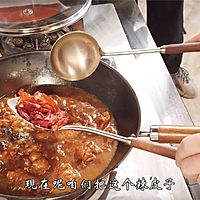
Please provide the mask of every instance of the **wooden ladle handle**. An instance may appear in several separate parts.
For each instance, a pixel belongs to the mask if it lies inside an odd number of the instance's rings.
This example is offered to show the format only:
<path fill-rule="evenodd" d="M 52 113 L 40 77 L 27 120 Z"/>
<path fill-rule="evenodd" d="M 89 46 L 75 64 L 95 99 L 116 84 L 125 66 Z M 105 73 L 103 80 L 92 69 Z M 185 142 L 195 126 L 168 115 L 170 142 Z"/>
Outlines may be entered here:
<path fill-rule="evenodd" d="M 157 129 L 158 131 L 158 139 L 157 141 L 161 143 L 172 143 L 177 144 L 181 142 L 183 138 L 184 138 L 189 135 L 197 133 L 200 133 L 200 127 L 198 126 L 182 126 L 164 125 L 159 125 Z M 153 130 L 153 126 L 151 126 L 151 130 Z"/>
<path fill-rule="evenodd" d="M 177 148 L 161 144 L 144 139 L 138 138 L 133 138 L 131 142 L 131 147 L 134 147 L 143 150 L 163 156 L 168 158 L 175 159 L 175 156 Z"/>
<path fill-rule="evenodd" d="M 200 42 L 195 42 L 191 43 L 171 44 L 162 46 L 161 48 L 164 48 L 165 50 L 164 54 L 174 54 L 178 53 L 191 52 L 199 52 L 200 50 Z"/>

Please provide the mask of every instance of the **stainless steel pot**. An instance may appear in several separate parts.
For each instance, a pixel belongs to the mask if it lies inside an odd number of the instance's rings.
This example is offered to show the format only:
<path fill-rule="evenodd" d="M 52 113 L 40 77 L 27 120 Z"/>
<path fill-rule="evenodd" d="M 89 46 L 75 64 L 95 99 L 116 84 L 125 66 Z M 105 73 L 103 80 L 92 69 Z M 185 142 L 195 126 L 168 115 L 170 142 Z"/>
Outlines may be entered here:
<path fill-rule="evenodd" d="M 65 26 L 69 26 L 76 22 L 83 17 L 90 7 L 92 0 L 72 0 L 74 1 L 66 0 L 57 1 L 51 0 L 44 0 L 42 1 L 38 0 L 34 0 L 34 2 L 30 1 L 2 1 L 0 7 L 0 35 L 4 36 L 21 37 L 29 35 L 44 34 L 52 32 L 60 29 Z"/>

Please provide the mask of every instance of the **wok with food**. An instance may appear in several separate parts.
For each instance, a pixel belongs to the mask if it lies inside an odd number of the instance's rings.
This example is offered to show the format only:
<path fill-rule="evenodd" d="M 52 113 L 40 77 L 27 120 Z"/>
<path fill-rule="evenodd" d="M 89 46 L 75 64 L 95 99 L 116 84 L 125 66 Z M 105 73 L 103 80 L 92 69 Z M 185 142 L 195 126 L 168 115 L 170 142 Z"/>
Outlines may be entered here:
<path fill-rule="evenodd" d="M 0 196 L 16 199 L 20 199 L 25 198 L 34 199 L 39 196 L 57 198 L 61 197 L 68 198 L 73 198 L 79 195 L 86 190 L 79 187 L 84 178 L 92 181 L 98 177 L 100 179 L 120 164 L 130 151 L 131 147 L 123 143 L 112 140 L 107 138 L 84 132 L 64 130 L 43 130 L 31 125 L 13 113 L 7 105 L 7 100 L 19 94 L 24 95 L 28 94 L 33 95 L 39 92 L 52 98 L 58 107 L 63 111 L 67 111 L 66 118 L 67 124 L 83 125 L 92 127 L 128 137 L 135 132 L 137 136 L 140 126 L 140 110 L 136 95 L 132 89 L 123 77 L 113 69 L 101 62 L 96 72 L 86 79 L 75 82 L 69 82 L 60 78 L 53 72 L 49 63 L 49 52 L 33 52 L 2 58 L 0 61 L 1 85 L 0 96 L 2 96 L 0 103 L 1 127 L 1 135 L 0 152 L 2 156 L 0 173 L 1 179 L 0 185 L 1 189 Z M 48 180 L 48 185 L 50 190 L 43 191 L 30 189 L 28 185 L 25 187 L 21 184 L 33 184 L 27 180 L 34 180 L 34 186 L 39 186 L 42 180 Z M 63 179 L 62 182 L 66 190 L 51 189 L 59 179 Z M 73 179 L 77 181 L 77 190 L 71 189 L 66 183 L 72 181 Z"/>
<path fill-rule="evenodd" d="M 0 100 L 0 116 L 1 144 L 0 155 L 1 160 L 0 183 L 0 189 L 3 193 L 26 196 L 38 196 L 50 194 L 55 194 L 72 190 L 69 184 L 73 179 L 79 188 L 84 180 L 88 180 L 92 181 L 102 173 L 111 161 L 115 153 L 117 146 L 117 142 L 108 138 L 80 131 L 64 130 L 57 129 L 64 124 L 89 126 L 116 134 L 116 122 L 106 106 L 94 96 L 80 89 L 63 86 L 50 86 L 65 92 L 63 96 L 54 95 L 48 96 L 40 91 L 36 91 L 33 96 L 29 94 L 22 89 L 19 90 L 20 98 L 17 108 L 20 113 L 23 117 L 34 119 L 36 124 L 46 127 L 52 124 L 53 130 L 40 129 L 26 122 L 11 111 L 7 104 L 9 97 L 5 97 Z M 39 189 L 43 180 L 48 181 L 48 186 L 43 189 Z M 58 185 L 58 181 L 62 182 L 62 191 Z M 43 88 L 50 88 L 46 84 Z"/>

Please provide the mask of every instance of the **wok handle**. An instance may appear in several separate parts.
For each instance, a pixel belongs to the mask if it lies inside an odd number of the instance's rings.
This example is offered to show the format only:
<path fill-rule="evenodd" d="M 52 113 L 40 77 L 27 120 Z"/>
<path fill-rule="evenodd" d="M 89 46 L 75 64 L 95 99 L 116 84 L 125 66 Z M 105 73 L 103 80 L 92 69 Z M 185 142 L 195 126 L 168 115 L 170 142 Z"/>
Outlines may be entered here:
<path fill-rule="evenodd" d="M 184 138 L 189 135 L 197 133 L 200 133 L 200 127 L 198 126 L 182 126 L 164 125 L 160 125 L 158 126 L 151 126 L 150 132 L 153 132 L 149 134 L 151 135 L 157 128 L 158 136 L 157 141 L 161 143 L 172 143 L 177 144 L 181 142 L 183 138 Z M 152 138 L 151 140 L 153 140 Z"/>
<path fill-rule="evenodd" d="M 163 156 L 168 158 L 175 159 L 176 150 L 178 150 L 174 147 L 173 147 L 161 144 L 154 142 L 149 141 L 149 140 L 137 138 L 133 138 L 131 142 L 131 146 L 139 149 L 143 150 Z"/>
<path fill-rule="evenodd" d="M 200 42 L 195 42 L 191 43 L 184 43 L 164 45 L 159 48 L 164 49 L 165 49 L 165 51 L 161 51 L 161 53 L 166 54 L 174 54 L 178 53 L 191 52 L 196 52 L 200 51 Z"/>

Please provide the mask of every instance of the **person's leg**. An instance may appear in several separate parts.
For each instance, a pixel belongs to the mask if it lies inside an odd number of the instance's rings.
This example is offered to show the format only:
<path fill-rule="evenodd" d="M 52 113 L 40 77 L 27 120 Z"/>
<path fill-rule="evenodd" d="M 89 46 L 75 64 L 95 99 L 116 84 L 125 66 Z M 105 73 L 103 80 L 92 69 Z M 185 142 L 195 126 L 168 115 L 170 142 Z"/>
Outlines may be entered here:
<path fill-rule="evenodd" d="M 162 45 L 166 44 L 179 43 L 183 42 L 183 0 L 174 1 L 166 0 L 147 0 L 147 24 L 151 33 L 153 38 L 154 38 L 156 45 L 160 47 Z M 176 54 L 172 55 L 162 55 L 162 56 L 167 67 L 170 73 L 172 74 L 177 72 L 181 63 L 182 55 L 183 54 Z"/>
<path fill-rule="evenodd" d="M 147 0 L 147 23 L 148 27 L 157 46 L 159 47 L 166 44 L 181 43 L 183 42 L 183 4 L 183 0 Z M 169 55 L 162 55 L 164 61 L 168 69 L 169 73 L 170 73 L 179 93 L 182 97 L 189 98 L 195 98 L 197 95 L 196 87 L 188 77 L 188 72 L 184 69 L 180 67 L 182 59 L 182 54 L 173 54 Z"/>

